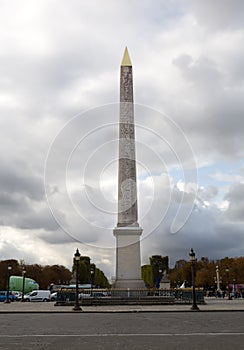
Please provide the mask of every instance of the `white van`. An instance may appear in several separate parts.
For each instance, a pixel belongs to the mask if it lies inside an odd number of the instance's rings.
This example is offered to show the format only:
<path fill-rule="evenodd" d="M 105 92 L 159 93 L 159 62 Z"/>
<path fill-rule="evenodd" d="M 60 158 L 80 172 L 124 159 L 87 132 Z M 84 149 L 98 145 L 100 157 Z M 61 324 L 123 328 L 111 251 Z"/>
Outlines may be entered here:
<path fill-rule="evenodd" d="M 25 295 L 24 296 L 24 300 L 28 302 L 33 301 L 43 301 L 45 302 L 50 301 L 50 291 L 48 290 L 35 290 Z"/>

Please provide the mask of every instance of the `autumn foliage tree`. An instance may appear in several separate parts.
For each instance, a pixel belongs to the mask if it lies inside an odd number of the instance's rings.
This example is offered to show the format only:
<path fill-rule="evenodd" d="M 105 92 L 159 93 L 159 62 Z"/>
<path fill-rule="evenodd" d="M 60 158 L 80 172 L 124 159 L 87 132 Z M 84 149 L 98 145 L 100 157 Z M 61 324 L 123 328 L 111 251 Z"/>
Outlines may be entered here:
<path fill-rule="evenodd" d="M 71 271 L 65 267 L 61 265 L 48 265 L 44 266 L 37 264 L 25 264 L 26 270 L 26 277 L 33 279 L 39 284 L 40 289 L 47 289 L 51 283 L 58 284 L 68 284 L 71 279 L 72 275 Z M 12 269 L 11 271 L 11 275 L 20 276 L 22 275 L 23 262 L 19 262 L 13 259 L 6 260 L 0 261 L 0 289 L 4 290 L 7 286 L 8 270 L 8 265 L 11 265 Z"/>
<path fill-rule="evenodd" d="M 215 286 L 216 270 L 216 266 L 218 266 L 221 279 L 221 283 L 222 289 L 225 289 L 227 285 L 232 283 L 239 284 L 244 284 L 244 257 L 232 258 L 226 257 L 222 259 L 209 261 L 207 257 L 202 257 L 200 260 L 196 261 L 195 266 L 196 273 L 195 280 L 196 287 L 202 287 L 206 289 L 212 288 Z M 185 285 L 191 287 L 191 262 L 184 260 L 178 260 L 175 264 L 174 268 L 170 270 L 170 275 L 171 286 L 174 287 L 181 285 L 185 280 Z"/>
<path fill-rule="evenodd" d="M 0 261 L 0 290 L 6 290 L 7 286 L 8 272 L 8 265 L 11 265 L 12 268 L 11 273 L 13 276 L 14 274 L 19 275 L 20 273 L 20 266 L 18 261 L 14 259 L 10 259 L 6 260 Z"/>

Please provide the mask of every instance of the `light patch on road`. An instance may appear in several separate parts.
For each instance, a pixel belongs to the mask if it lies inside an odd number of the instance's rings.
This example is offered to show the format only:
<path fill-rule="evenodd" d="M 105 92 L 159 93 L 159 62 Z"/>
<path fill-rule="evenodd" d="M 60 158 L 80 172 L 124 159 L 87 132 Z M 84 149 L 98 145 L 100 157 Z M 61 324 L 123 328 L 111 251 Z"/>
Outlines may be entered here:
<path fill-rule="evenodd" d="M 1 338 L 22 338 L 29 337 L 27 338 L 38 337 L 91 337 L 139 337 L 143 336 L 148 337 L 159 337 L 176 336 L 180 337 L 191 336 L 244 336 L 244 332 L 238 332 L 234 333 L 226 332 L 222 333 L 216 332 L 217 333 L 211 332 L 201 333 L 197 332 L 199 333 L 158 333 L 142 334 L 134 333 L 106 334 L 41 334 L 31 335 L 27 334 L 15 335 L 1 335 Z"/>

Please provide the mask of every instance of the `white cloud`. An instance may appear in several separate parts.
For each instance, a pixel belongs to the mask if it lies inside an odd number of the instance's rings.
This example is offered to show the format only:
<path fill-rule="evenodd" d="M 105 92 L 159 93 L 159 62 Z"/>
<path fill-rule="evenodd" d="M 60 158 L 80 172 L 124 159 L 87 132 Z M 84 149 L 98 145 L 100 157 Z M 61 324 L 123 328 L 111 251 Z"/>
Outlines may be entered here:
<path fill-rule="evenodd" d="M 234 174 L 230 174 L 221 172 L 217 172 L 214 174 L 210 176 L 220 182 L 229 182 L 233 183 L 234 182 L 244 182 L 244 177 L 242 175 Z"/>

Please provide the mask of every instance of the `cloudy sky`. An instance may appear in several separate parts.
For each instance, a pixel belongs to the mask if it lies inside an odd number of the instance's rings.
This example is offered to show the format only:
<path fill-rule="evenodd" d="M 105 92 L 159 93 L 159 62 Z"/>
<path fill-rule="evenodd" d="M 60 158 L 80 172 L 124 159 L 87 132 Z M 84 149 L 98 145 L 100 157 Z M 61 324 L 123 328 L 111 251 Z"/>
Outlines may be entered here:
<path fill-rule="evenodd" d="M 148 263 L 148 257 L 154 254 L 169 255 L 171 267 L 177 259 L 188 259 L 189 248 L 194 247 L 198 258 L 205 255 L 211 259 L 240 256 L 244 254 L 244 118 L 244 3 L 240 0 L 157 0 L 153 1 L 72 0 L 68 1 L 40 0 L 7 1 L 1 0 L 0 5 L 0 128 L 1 139 L 0 158 L 1 163 L 0 182 L 0 260 L 9 258 L 24 259 L 26 263 L 61 264 L 70 267 L 76 246 L 83 255 L 88 255 L 109 277 L 114 275 L 115 241 L 112 231 L 116 224 L 118 134 L 119 68 L 125 46 L 128 47 L 133 64 L 139 207 L 139 222 L 144 230 L 141 243 L 142 263 Z"/>

